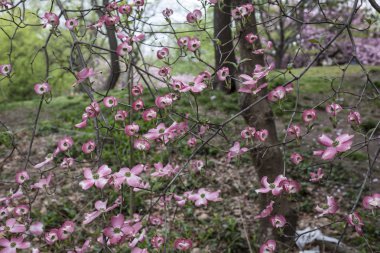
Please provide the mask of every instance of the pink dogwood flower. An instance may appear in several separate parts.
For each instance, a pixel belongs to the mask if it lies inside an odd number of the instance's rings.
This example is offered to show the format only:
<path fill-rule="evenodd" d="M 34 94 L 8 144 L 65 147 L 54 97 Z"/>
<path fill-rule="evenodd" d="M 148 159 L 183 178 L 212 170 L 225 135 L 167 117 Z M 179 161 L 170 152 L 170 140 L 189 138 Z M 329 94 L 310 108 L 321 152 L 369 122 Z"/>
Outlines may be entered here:
<path fill-rule="evenodd" d="M 9 233 L 23 233 L 27 230 L 26 229 L 25 225 L 20 223 L 14 218 L 9 218 L 11 219 L 7 219 L 4 226 L 0 226 L 0 232 L 4 233 L 8 232 Z"/>
<path fill-rule="evenodd" d="M 127 42 L 123 42 L 118 45 L 116 49 L 116 53 L 120 56 L 124 56 L 131 52 L 132 50 L 132 46 Z"/>
<path fill-rule="evenodd" d="M 26 181 L 30 179 L 30 177 L 27 171 L 23 170 L 25 171 L 20 171 L 16 173 L 15 179 L 16 183 L 21 184 L 22 184 Z"/>
<path fill-rule="evenodd" d="M 275 215 L 271 217 L 269 218 L 271 219 L 269 219 L 271 223 L 274 228 L 281 228 L 285 226 L 286 222 L 286 220 L 284 216 L 282 215 Z"/>
<path fill-rule="evenodd" d="M 85 68 L 83 69 L 76 74 L 77 81 L 76 82 L 77 84 L 81 83 L 87 79 L 95 75 L 95 73 L 93 69 L 94 68 Z"/>
<path fill-rule="evenodd" d="M 127 119 L 128 113 L 128 112 L 124 110 L 117 110 L 117 111 L 114 117 L 115 121 L 125 121 L 126 117 Z"/>
<path fill-rule="evenodd" d="M 273 201 L 272 201 L 259 213 L 261 214 L 259 214 L 254 217 L 254 219 L 259 219 L 269 217 L 273 210 L 273 206 L 275 202 Z"/>
<path fill-rule="evenodd" d="M 294 89 L 293 84 L 294 83 L 290 83 L 284 86 L 286 93 L 292 93 Z"/>
<path fill-rule="evenodd" d="M 334 117 L 341 111 L 343 110 L 341 106 L 339 104 L 333 103 L 331 104 L 327 104 L 326 107 L 326 112 L 330 115 Z"/>
<path fill-rule="evenodd" d="M 172 105 L 173 101 L 172 97 L 167 94 L 168 95 L 161 96 L 157 96 L 155 100 L 155 103 L 158 108 L 162 109 Z"/>
<path fill-rule="evenodd" d="M 143 249 L 136 247 L 134 247 L 131 251 L 131 253 L 148 253 L 148 250 L 147 249 Z"/>
<path fill-rule="evenodd" d="M 138 133 L 140 128 L 137 124 L 133 122 L 131 125 L 126 125 L 124 131 L 127 136 L 134 136 Z"/>
<path fill-rule="evenodd" d="M 132 103 L 132 109 L 135 111 L 139 111 L 143 109 L 144 109 L 144 103 L 142 99 L 140 98 L 138 99 Z"/>
<path fill-rule="evenodd" d="M 192 242 L 190 239 L 180 238 L 179 238 L 174 241 L 174 247 L 176 250 L 185 251 L 186 251 L 192 248 Z"/>
<path fill-rule="evenodd" d="M 0 196 L 0 203 L 3 202 L 5 202 L 6 205 L 8 205 L 10 201 L 17 199 L 18 199 L 24 196 L 24 194 L 21 187 L 18 187 L 17 191 L 13 192 L 13 191 L 11 188 L 9 191 L 5 196 Z M 4 209 L 3 210 L 4 212 Z"/>
<path fill-rule="evenodd" d="M 50 92 L 51 88 L 49 84 L 46 82 L 44 83 L 39 83 L 34 85 L 34 90 L 36 94 L 41 95 L 45 94 L 46 93 Z"/>
<path fill-rule="evenodd" d="M 196 22 L 202 18 L 202 12 L 200 10 L 196 9 L 192 12 L 189 12 L 186 17 L 187 22 L 191 23 L 195 23 Z"/>
<path fill-rule="evenodd" d="M 131 235 L 133 232 L 133 228 L 127 224 L 126 225 L 124 217 L 121 213 L 117 215 L 112 217 L 111 220 L 110 226 L 103 229 L 104 236 L 105 235 L 111 240 L 109 241 L 111 244 L 115 244 L 120 242 L 124 236 Z"/>
<path fill-rule="evenodd" d="M 269 134 L 268 130 L 264 129 L 260 130 L 257 130 L 255 133 L 255 139 L 261 142 L 265 142 Z"/>
<path fill-rule="evenodd" d="M 254 33 L 250 33 L 248 34 L 244 37 L 246 41 L 250 44 L 253 44 L 258 38 L 258 36 L 253 34 Z"/>
<path fill-rule="evenodd" d="M 144 138 L 148 140 L 155 140 L 159 139 L 166 143 L 170 140 L 169 139 L 168 137 L 170 133 L 170 129 L 165 127 L 165 124 L 163 123 L 159 123 L 156 128 L 149 129 L 147 133 L 143 135 Z"/>
<path fill-rule="evenodd" d="M 314 151 L 314 155 L 320 156 L 324 160 L 330 160 L 334 159 L 337 154 L 343 152 L 344 152 L 350 149 L 353 141 L 354 135 L 344 134 L 339 135 L 334 141 L 327 136 L 323 134 L 318 138 L 318 142 L 322 145 L 328 148 L 325 150 Z"/>
<path fill-rule="evenodd" d="M 42 177 L 39 181 L 32 185 L 31 186 L 32 189 L 43 189 L 49 187 L 52 179 L 53 178 L 53 174 L 51 173 L 49 173 L 47 177 Z"/>
<path fill-rule="evenodd" d="M 312 182 L 317 182 L 321 180 L 323 178 L 324 174 L 322 168 L 318 168 L 317 171 L 318 172 L 310 172 L 310 177 L 309 181 Z"/>
<path fill-rule="evenodd" d="M 190 39 L 190 37 L 186 36 L 178 38 L 177 43 L 180 48 L 188 47 L 187 46 Z"/>
<path fill-rule="evenodd" d="M 175 201 L 177 205 L 181 207 L 185 205 L 187 201 L 189 196 L 194 192 L 191 191 L 187 191 L 182 194 L 182 196 L 180 195 L 174 194 L 174 196 L 173 196 Z"/>
<path fill-rule="evenodd" d="M 255 190 L 257 194 L 258 193 L 264 193 L 273 192 L 271 193 L 275 196 L 280 195 L 283 190 L 282 183 L 284 181 L 288 179 L 282 175 L 278 175 L 280 176 L 277 176 L 273 183 L 268 183 L 268 177 L 266 176 L 262 177 L 261 182 L 262 188 Z"/>
<path fill-rule="evenodd" d="M 69 157 L 65 157 L 60 165 L 61 168 L 70 168 L 74 166 L 75 162 L 75 160 L 74 159 Z"/>
<path fill-rule="evenodd" d="M 116 53 L 120 56 L 122 56 L 122 57 L 126 55 L 132 51 L 132 47 L 128 42 L 124 42 L 120 44 L 119 44 L 116 49 Z"/>
<path fill-rule="evenodd" d="M 118 12 L 123 15 L 127 15 L 131 13 L 132 12 L 132 8 L 131 6 L 127 4 L 122 4 L 124 5 L 120 5 L 118 8 Z"/>
<path fill-rule="evenodd" d="M 196 205 L 198 207 L 203 205 L 207 207 L 208 201 L 215 202 L 220 201 L 223 199 L 219 198 L 220 190 L 214 192 L 210 192 L 203 188 L 200 188 L 197 193 L 193 193 L 187 198 L 190 200 L 195 202 L 195 207 Z"/>
<path fill-rule="evenodd" d="M 131 91 L 133 96 L 139 96 L 143 94 L 143 89 L 144 91 L 143 85 L 140 83 L 136 84 L 135 83 L 132 87 L 132 91 Z"/>
<path fill-rule="evenodd" d="M 112 171 L 107 165 L 103 165 L 101 166 L 100 166 L 96 173 L 93 173 L 90 168 L 84 168 L 84 174 L 85 180 L 82 180 L 79 184 L 83 190 L 86 190 L 94 186 L 102 190 L 109 180 L 110 175 Z"/>
<path fill-rule="evenodd" d="M 168 57 L 169 55 L 169 49 L 165 47 L 157 51 L 157 58 L 159 59 L 163 59 Z"/>
<path fill-rule="evenodd" d="M 4 64 L 0 65 L 0 75 L 5 76 L 9 76 L 12 70 L 12 66 L 9 64 Z"/>
<path fill-rule="evenodd" d="M 189 86 L 183 82 L 179 80 L 173 79 L 173 81 L 171 85 L 172 85 L 173 90 L 177 91 L 188 92 L 186 91 L 190 90 Z"/>
<path fill-rule="evenodd" d="M 323 216 L 329 214 L 335 214 L 339 209 L 338 203 L 336 201 L 332 196 L 327 196 L 327 204 L 325 204 L 321 206 L 317 205 L 316 210 L 316 211 L 320 213 L 318 216 Z"/>
<path fill-rule="evenodd" d="M 43 223 L 39 221 L 36 221 L 32 223 L 29 228 L 29 232 L 33 235 L 38 236 L 42 235 L 42 234 L 44 231 L 44 227 Z"/>
<path fill-rule="evenodd" d="M 156 118 L 157 118 L 157 111 L 153 108 L 149 108 L 151 109 L 148 109 L 144 111 L 143 110 L 142 117 L 145 122 L 146 121 L 150 121 Z"/>
<path fill-rule="evenodd" d="M 229 151 L 227 155 L 227 163 L 229 163 L 233 157 L 239 156 L 243 154 L 248 151 L 248 148 L 244 147 L 241 148 L 240 144 L 239 142 L 235 142 L 233 146 L 229 149 Z"/>
<path fill-rule="evenodd" d="M 267 97 L 269 101 L 274 102 L 276 102 L 283 99 L 285 97 L 286 93 L 286 91 L 284 87 L 282 86 L 278 86 L 273 90 L 269 92 L 268 97 Z"/>
<path fill-rule="evenodd" d="M 155 216 L 153 215 L 149 217 L 149 221 L 151 225 L 158 226 L 162 225 L 164 223 L 163 219 L 159 216 Z"/>
<path fill-rule="evenodd" d="M 189 39 L 187 46 L 187 49 L 192 52 L 195 52 L 199 47 L 200 49 L 201 44 L 200 40 L 198 38 L 194 37 L 194 38 Z"/>
<path fill-rule="evenodd" d="M 261 246 L 259 252 L 262 253 L 274 253 L 276 249 L 276 242 L 273 240 L 269 240 L 267 241 L 263 244 Z"/>
<path fill-rule="evenodd" d="M 187 144 L 190 148 L 194 148 L 197 144 L 197 139 L 194 137 L 192 137 L 188 139 Z"/>
<path fill-rule="evenodd" d="M 303 120 L 305 124 L 309 125 L 312 122 L 316 120 L 317 116 L 316 110 L 312 109 L 306 109 L 308 110 L 304 110 L 302 114 L 302 120 Z"/>
<path fill-rule="evenodd" d="M 29 211 L 29 206 L 24 204 L 20 205 L 19 205 L 14 208 L 13 213 L 15 217 L 20 217 L 25 215 L 29 213 L 30 209 Z"/>
<path fill-rule="evenodd" d="M 361 116 L 359 112 L 357 111 L 355 111 L 351 110 L 348 115 L 348 119 L 347 117 L 349 123 L 353 125 L 360 125 L 362 122 Z"/>
<path fill-rule="evenodd" d="M 100 108 L 99 104 L 95 101 L 90 104 L 90 105 L 85 108 L 85 112 L 86 112 L 88 118 L 93 118 L 97 117 L 100 113 Z M 82 119 L 83 121 L 83 116 Z"/>
<path fill-rule="evenodd" d="M 78 20 L 74 18 L 73 18 L 66 20 L 65 24 L 66 28 L 68 28 L 70 30 L 74 30 L 79 24 Z"/>
<path fill-rule="evenodd" d="M 182 85 L 179 90 L 179 92 L 185 92 L 190 91 L 194 93 L 199 93 L 203 91 L 203 90 L 207 88 L 207 85 L 204 83 L 202 78 L 197 77 L 197 78 L 194 79 L 194 82 L 190 82 L 187 84 L 183 84 L 181 81 L 181 85 Z"/>
<path fill-rule="evenodd" d="M 142 164 L 137 164 L 139 165 L 135 165 L 132 169 L 130 169 L 126 167 L 122 168 L 117 172 L 113 174 L 113 184 L 116 188 L 121 189 L 121 185 L 125 183 L 130 186 L 133 187 L 140 187 L 142 179 L 138 176 L 146 169 L 146 166 Z"/>
<path fill-rule="evenodd" d="M 60 21 L 59 22 L 59 17 L 54 13 L 46 12 L 42 18 L 42 22 L 43 20 L 44 26 L 42 27 L 46 28 L 49 25 L 55 28 L 59 25 Z"/>
<path fill-rule="evenodd" d="M 154 236 L 153 238 L 152 236 L 151 243 L 153 248 L 158 249 L 162 247 L 165 241 L 165 238 L 162 236 Z"/>
<path fill-rule="evenodd" d="M 145 34 L 143 33 L 139 33 L 141 34 L 136 34 L 132 37 L 132 41 L 135 42 L 140 42 L 144 40 L 145 38 Z"/>
<path fill-rule="evenodd" d="M 51 245 L 58 241 L 59 237 L 58 239 L 58 231 L 59 233 L 58 229 L 51 229 L 49 232 L 45 233 L 44 238 L 45 238 L 45 242 L 49 245 Z"/>
<path fill-rule="evenodd" d="M 286 179 L 281 182 L 282 188 L 283 186 L 284 191 L 290 194 L 298 193 L 300 191 L 301 187 L 300 183 L 294 180 L 290 179 Z"/>
<path fill-rule="evenodd" d="M 228 67 L 224 67 L 220 68 L 217 72 L 217 76 L 219 81 L 225 81 L 227 77 L 228 77 L 230 72 Z"/>
<path fill-rule="evenodd" d="M 162 77 L 164 77 L 168 76 L 171 72 L 171 68 L 169 67 L 163 66 L 165 67 L 161 67 L 158 72 L 158 75 Z"/>
<path fill-rule="evenodd" d="M 269 72 L 269 70 L 264 68 L 264 70 L 260 65 L 256 65 L 255 69 L 251 75 L 243 74 L 242 73 L 239 77 L 243 80 L 242 81 L 243 86 L 239 89 L 239 92 L 256 94 L 260 92 L 262 89 L 267 87 L 267 83 L 264 83 L 258 86 L 258 84 L 259 80 L 266 76 Z"/>
<path fill-rule="evenodd" d="M 113 26 L 117 24 L 118 22 L 119 24 L 120 18 L 119 16 L 105 15 L 104 17 L 103 15 L 104 21 L 104 22 L 106 25 L 107 26 Z"/>
<path fill-rule="evenodd" d="M 9 239 L 3 238 L 0 239 L 0 246 L 4 248 L 0 251 L 2 253 L 16 253 L 17 251 L 17 249 L 27 249 L 31 246 L 30 242 L 25 242 L 23 237 L 21 236 L 19 237 L 13 237 Z"/>
<path fill-rule="evenodd" d="M 257 94 L 263 89 L 267 87 L 268 85 L 267 83 L 263 83 L 260 85 L 258 85 L 258 83 L 259 79 L 256 79 L 253 75 L 253 77 L 250 76 L 245 74 L 241 74 L 240 77 L 241 78 L 243 79 L 242 83 L 243 85 L 239 88 L 238 92 L 252 94 Z"/>
<path fill-rule="evenodd" d="M 179 168 L 179 166 L 172 166 L 172 165 L 168 163 L 167 165 L 163 166 L 164 165 L 160 162 L 154 164 L 155 172 L 151 173 L 151 176 L 154 177 L 169 177 L 173 176 L 178 172 Z"/>
<path fill-rule="evenodd" d="M 355 229 L 358 234 L 362 236 L 363 235 L 362 226 L 364 226 L 364 224 L 361 218 L 358 213 L 359 212 L 353 212 L 347 216 L 347 221 L 349 225 L 354 226 Z"/>
<path fill-rule="evenodd" d="M 296 165 L 300 164 L 303 160 L 303 157 L 298 153 L 292 153 L 290 159 L 292 163 Z"/>
<path fill-rule="evenodd" d="M 192 160 L 190 163 L 190 167 L 193 172 L 196 173 L 200 172 L 203 168 L 204 166 L 204 162 L 201 160 Z"/>
<path fill-rule="evenodd" d="M 95 142 L 92 140 L 90 140 L 88 141 L 82 145 L 82 149 L 83 153 L 88 154 L 92 153 L 95 150 L 96 146 Z"/>
<path fill-rule="evenodd" d="M 172 9 L 167 8 L 163 10 L 162 13 L 165 18 L 169 18 L 174 13 Z"/>
<path fill-rule="evenodd" d="M 367 196 L 364 197 L 362 203 L 364 208 L 367 209 L 373 210 L 374 209 L 379 209 L 380 207 L 380 193 L 374 193 L 374 194 Z"/>
<path fill-rule="evenodd" d="M 86 253 L 90 246 L 91 239 L 87 239 L 82 246 L 83 247 L 75 247 L 75 250 L 73 251 L 69 251 L 66 253 Z"/>
<path fill-rule="evenodd" d="M 141 139 L 136 139 L 134 142 L 134 148 L 141 151 L 148 151 L 150 148 L 151 147 L 149 142 L 147 140 Z"/>
<path fill-rule="evenodd" d="M 71 148 L 73 146 L 74 142 L 70 136 L 65 136 L 65 137 L 58 141 L 57 150 L 56 148 L 55 154 L 59 153 L 60 152 L 65 152 Z"/>
<path fill-rule="evenodd" d="M 287 133 L 290 135 L 292 135 L 296 137 L 296 138 L 300 138 L 301 136 L 301 128 L 297 125 L 291 124 L 287 130 Z"/>
<path fill-rule="evenodd" d="M 76 124 L 75 125 L 76 128 L 81 128 L 79 129 L 87 127 L 88 117 L 89 119 L 88 113 L 83 113 L 82 116 L 82 121 L 80 123 Z M 88 106 L 86 109 L 89 108 Z"/>
<path fill-rule="evenodd" d="M 119 197 L 115 200 L 114 204 L 108 207 L 107 206 L 107 200 L 105 201 L 101 201 L 99 200 L 95 202 L 95 211 L 89 213 L 85 213 L 84 218 L 83 224 L 85 225 L 90 223 L 102 214 L 110 211 L 114 209 L 119 206 L 120 206 L 121 202 L 121 197 Z"/>
<path fill-rule="evenodd" d="M 116 1 L 115 1 L 108 3 L 106 6 L 106 10 L 109 12 L 111 12 L 117 9 L 118 7 L 118 5 Z"/>
<path fill-rule="evenodd" d="M 145 1 L 143 0 L 133 0 L 133 1 L 135 5 L 140 7 L 144 5 L 145 3 Z"/>
<path fill-rule="evenodd" d="M 59 240 L 64 240 L 70 237 L 70 235 L 74 232 L 75 228 L 75 223 L 72 221 L 65 221 L 62 225 L 58 230 L 58 236 Z"/>

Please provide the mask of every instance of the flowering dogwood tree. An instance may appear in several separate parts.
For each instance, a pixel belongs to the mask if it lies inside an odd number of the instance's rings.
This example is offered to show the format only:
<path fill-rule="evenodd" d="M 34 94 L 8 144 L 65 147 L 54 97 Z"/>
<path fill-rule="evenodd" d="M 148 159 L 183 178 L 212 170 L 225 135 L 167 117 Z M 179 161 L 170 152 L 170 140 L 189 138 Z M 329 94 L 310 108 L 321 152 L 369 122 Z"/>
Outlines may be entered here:
<path fill-rule="evenodd" d="M 210 187 L 195 179 L 204 176 L 208 161 L 203 155 L 212 146 L 223 159 L 222 166 L 240 165 L 244 158 L 251 158 L 257 174 L 250 177 L 258 188 L 251 189 L 262 210 L 253 216 L 252 222 L 259 222 L 261 228 L 253 241 L 244 227 L 247 250 L 257 252 L 293 251 L 298 239 L 314 230 L 297 233 L 297 213 L 299 205 L 309 200 L 298 197 L 305 187 L 321 185 L 331 173 L 334 164 L 363 149 L 367 150 L 367 167 L 348 209 L 343 209 L 332 192 L 324 192 L 322 201 L 314 200 L 313 217 L 329 219 L 321 227 L 341 225 L 335 251 L 342 251 L 344 237 L 348 234 L 366 238 L 366 221 L 380 209 L 379 189 L 373 188 L 366 194 L 380 151 L 377 133 L 380 123 L 378 118 L 374 128 L 366 132 L 361 128 L 362 120 L 360 109 L 363 103 L 378 103 L 380 92 L 358 55 L 353 33 L 362 32 L 352 23 L 363 4 L 357 0 L 353 1 L 343 20 L 326 17 L 316 21 L 296 18 L 303 1 L 294 4 L 285 4 L 280 1 L 246 1 L 196 0 L 196 9 L 187 9 L 181 1 L 173 1 L 153 15 L 163 17 L 164 23 L 150 22 L 150 11 L 155 2 L 147 0 L 90 2 L 76 3 L 54 0 L 34 9 L 33 1 L 0 0 L 0 18 L 8 24 L 0 30 L 8 37 L 7 61 L 0 63 L 1 81 L 10 81 L 24 70 L 14 68 L 13 44 L 18 31 L 32 26 L 40 28 L 44 43 L 37 51 L 44 56 L 45 77 L 35 83 L 27 84 L 39 99 L 29 144 L 19 143 L 5 121 L 0 124 L 12 136 L 11 151 L 1 159 L 0 167 L 4 166 L 17 151 L 22 158 L 23 164 L 1 178 L 0 213 L 0 252 L 18 252 L 26 249 L 33 252 L 180 252 L 207 247 L 199 243 L 193 225 L 189 227 L 184 218 L 188 210 L 205 209 L 224 204 L 223 189 L 217 185 Z M 267 5 L 278 8 L 279 12 L 270 22 L 292 20 L 303 26 L 333 26 L 334 35 L 324 43 L 319 43 L 318 51 L 298 74 L 290 67 L 285 70 L 275 70 L 270 55 L 274 41 L 262 41 L 257 18 Z M 57 68 L 74 78 L 72 91 L 85 93 L 87 106 L 76 109 L 78 116 L 72 127 L 53 144 L 45 157 L 34 157 L 35 141 L 42 110 L 55 100 L 51 73 Z M 301 100 L 303 89 L 299 82 L 325 52 L 344 34 L 352 49 L 349 64 L 341 66 L 342 75 L 340 84 L 326 83 L 332 89 L 318 102 L 305 106 Z M 212 100 L 213 82 L 228 88 L 234 83 L 240 96 L 240 109 L 231 115 L 224 113 L 219 120 L 213 121 L 202 108 L 201 96 L 207 92 Z M 44 201 L 64 191 L 61 202 L 79 192 L 84 200 L 67 207 L 76 214 L 60 223 L 51 222 L 40 212 Z M 214 8 L 231 18 L 226 28 L 234 32 L 227 42 L 210 33 L 209 10 Z M 365 76 L 357 87 L 344 87 L 345 73 L 355 61 Z M 181 62 L 202 67 L 201 72 L 186 78 L 176 77 L 175 68 Z M 211 45 L 216 51 L 240 56 L 236 63 L 228 56 L 221 56 L 217 62 L 204 56 L 205 43 Z M 70 44 L 70 53 L 67 57 L 50 50 L 49 45 L 55 40 L 64 40 Z M 277 127 L 272 107 L 289 116 L 285 124 Z M 342 131 L 332 134 L 317 125 L 323 119 Z M 243 117 L 245 125 L 240 124 L 236 135 L 229 127 Z M 310 11 L 322 12 L 328 7 L 317 3 Z M 308 162 L 308 173 L 293 171 Z M 285 81 L 277 86 L 269 84 L 275 79 L 285 77 Z M 175 11 L 182 13 L 181 22 L 173 22 Z M 123 77 L 122 92 L 113 91 Z M 305 142 L 310 137 L 315 144 L 312 148 Z M 366 240 L 368 251 L 374 242 Z M 287 108 L 287 101 L 292 101 L 293 108 Z M 102 82 L 104 91 L 95 86 Z M 29 11 L 36 17 L 29 21 Z M 283 135 L 277 134 L 281 126 Z"/>

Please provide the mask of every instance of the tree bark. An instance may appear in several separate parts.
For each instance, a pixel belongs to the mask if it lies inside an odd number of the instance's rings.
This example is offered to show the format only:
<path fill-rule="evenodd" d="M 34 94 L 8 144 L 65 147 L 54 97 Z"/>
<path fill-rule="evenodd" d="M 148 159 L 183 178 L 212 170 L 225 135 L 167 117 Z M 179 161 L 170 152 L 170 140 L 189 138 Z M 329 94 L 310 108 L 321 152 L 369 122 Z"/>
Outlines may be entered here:
<path fill-rule="evenodd" d="M 109 44 L 109 47 L 112 52 L 110 52 L 110 66 L 111 70 L 107 79 L 107 85 L 105 89 L 109 90 L 114 88 L 115 87 L 120 75 L 120 70 L 119 57 L 116 53 L 117 46 L 117 40 L 115 32 L 115 26 L 106 26 L 106 30 Z M 106 6 L 109 2 L 109 0 L 103 0 L 103 5 Z"/>
<path fill-rule="evenodd" d="M 236 63 L 232 33 L 230 23 L 231 25 L 231 8 L 232 0 L 223 0 L 225 1 L 219 5 L 217 3 L 214 8 L 214 35 L 215 39 L 219 40 L 219 43 L 215 43 L 215 68 L 219 69 L 225 66 L 229 68 L 231 76 L 235 76 L 236 70 L 232 63 L 225 63 L 226 61 Z M 221 89 L 229 93 L 236 91 L 236 85 L 234 80 L 231 80 L 231 86 L 227 87 L 225 82 L 219 81 L 216 77 L 213 85 L 214 89 L 216 88 Z"/>
<path fill-rule="evenodd" d="M 297 216 L 290 206 L 290 203 L 284 194 L 279 197 L 275 198 L 270 193 L 259 195 L 260 206 L 263 210 L 269 203 L 272 198 L 275 202 L 273 214 L 284 214 L 288 223 L 284 230 L 284 235 L 278 234 L 269 223 L 268 219 L 262 219 L 260 226 L 260 232 L 258 237 L 261 243 L 275 236 L 277 240 L 281 241 L 288 246 L 292 246 L 294 238 L 288 236 L 294 236 L 297 220 Z M 270 132 L 265 145 L 270 146 L 279 142 L 277 136 L 274 116 L 267 100 L 265 99 L 242 114 L 247 124 L 258 129 L 266 129 Z M 264 176 L 268 176 L 269 182 L 273 182 L 276 177 L 283 173 L 283 159 L 281 150 L 278 146 L 268 149 L 270 150 L 253 151 L 253 163 L 257 172 L 259 181 Z M 263 55 L 256 55 L 252 53 L 252 46 L 243 39 L 241 39 L 239 45 L 240 55 L 242 59 L 252 59 L 241 63 L 240 73 L 251 74 L 256 64 L 265 65 L 264 59 Z M 242 38 L 249 33 L 258 34 L 256 23 L 255 12 L 248 19 L 248 23 L 241 29 L 240 34 Z M 257 99 L 254 95 L 245 93 L 240 97 L 241 109 L 244 109 L 256 101 Z M 255 48 L 261 48 L 260 40 L 256 40 L 255 44 Z M 259 95 L 259 97 L 267 93 L 267 90 L 263 90 Z M 241 0 L 241 3 L 246 3 L 251 1 Z"/>

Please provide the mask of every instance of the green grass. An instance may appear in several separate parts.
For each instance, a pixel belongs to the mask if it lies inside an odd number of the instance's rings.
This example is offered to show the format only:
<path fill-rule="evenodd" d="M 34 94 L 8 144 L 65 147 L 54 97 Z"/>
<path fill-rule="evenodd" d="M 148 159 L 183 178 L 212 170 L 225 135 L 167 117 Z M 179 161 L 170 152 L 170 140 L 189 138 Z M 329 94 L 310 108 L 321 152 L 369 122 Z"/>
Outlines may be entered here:
<path fill-rule="evenodd" d="M 320 67 L 312 67 L 303 75 L 299 81 L 299 83 L 303 93 L 320 93 L 327 92 L 331 90 L 331 82 L 335 86 L 339 84 L 342 77 L 343 72 L 341 68 L 337 66 L 324 66 Z M 347 70 L 345 74 L 345 79 L 342 85 L 355 85 L 358 79 L 364 75 L 364 73 L 359 65 L 351 65 Z M 270 75 L 270 79 L 279 76 L 271 83 L 280 84 L 286 80 L 287 81 L 291 80 L 293 77 L 289 72 L 284 75 L 280 75 L 280 72 L 274 70 Z M 380 66 L 366 66 L 367 71 L 371 73 L 378 73 L 380 70 Z M 304 70 L 304 68 L 300 68 L 298 69 L 292 69 L 291 72 L 294 75 L 298 77 Z"/>

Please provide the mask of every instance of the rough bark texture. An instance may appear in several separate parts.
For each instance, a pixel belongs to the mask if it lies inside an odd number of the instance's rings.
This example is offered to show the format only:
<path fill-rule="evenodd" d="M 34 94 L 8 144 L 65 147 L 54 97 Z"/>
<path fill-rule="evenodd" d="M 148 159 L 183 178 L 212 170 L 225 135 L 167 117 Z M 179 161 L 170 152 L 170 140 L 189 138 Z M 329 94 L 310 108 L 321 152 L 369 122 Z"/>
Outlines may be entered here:
<path fill-rule="evenodd" d="M 262 223 L 260 227 L 259 239 L 261 243 L 270 238 L 274 235 L 279 240 L 285 243 L 289 246 L 293 243 L 293 239 L 286 236 L 294 236 L 297 219 L 295 212 L 290 208 L 290 204 L 285 195 L 275 198 L 269 193 L 267 194 L 260 194 L 260 204 L 262 208 L 268 205 L 271 199 L 274 199 L 275 203 L 274 213 L 286 215 L 285 216 L 290 225 L 287 225 L 284 231 L 285 236 L 281 236 L 273 230 L 267 219 L 263 219 Z M 266 98 L 245 112 L 243 116 L 248 125 L 255 127 L 257 129 L 267 129 L 270 133 L 265 145 L 272 145 L 278 143 L 276 131 L 276 127 L 273 113 Z M 254 151 L 253 156 L 253 163 L 257 171 L 259 181 L 264 176 L 268 176 L 269 182 L 273 182 L 276 176 L 283 173 L 283 161 L 281 149 L 277 147 L 273 147 L 266 151 Z M 242 59 L 251 59 L 251 61 L 247 61 L 241 64 L 240 72 L 247 74 L 252 73 L 256 64 L 265 65 L 263 55 L 256 55 L 252 54 L 252 47 L 243 38 L 239 45 L 240 55 Z M 247 25 L 240 31 L 242 38 L 248 33 L 258 34 L 256 25 L 256 20 L 254 12 L 250 17 Z M 250 94 L 243 94 L 241 97 L 241 110 L 255 102 L 257 98 Z M 256 48 L 262 48 L 258 39 L 256 42 Z M 259 95 L 267 94 L 266 89 Z"/>
<path fill-rule="evenodd" d="M 236 63 L 232 33 L 230 25 L 231 21 L 231 4 L 232 0 L 224 0 L 219 9 L 219 5 L 215 5 L 214 12 L 214 37 L 220 41 L 219 45 L 215 44 L 215 66 L 217 70 L 224 66 L 229 67 L 231 77 L 234 76 L 236 71 L 235 67 L 231 64 L 227 63 L 222 63 L 227 61 Z M 216 77 L 212 87 L 216 88 L 221 89 L 227 92 L 232 92 L 236 91 L 236 85 L 234 81 L 235 80 L 231 80 L 231 87 L 227 87 L 225 82 L 218 81 Z"/>
<path fill-rule="evenodd" d="M 115 88 L 117 82 L 120 75 L 120 72 L 119 57 L 115 52 L 117 48 L 117 40 L 115 32 L 115 26 L 106 26 L 107 35 L 109 44 L 109 47 L 112 52 L 110 52 L 110 66 L 111 70 L 107 79 L 107 86 L 104 88 L 108 90 Z M 110 0 L 103 0 L 103 4 L 104 6 L 108 4 Z"/>

